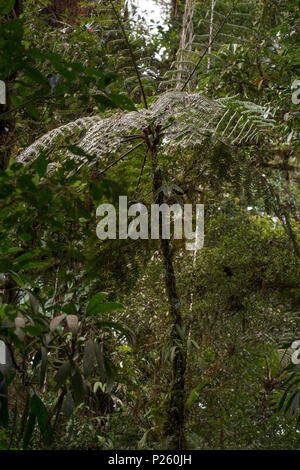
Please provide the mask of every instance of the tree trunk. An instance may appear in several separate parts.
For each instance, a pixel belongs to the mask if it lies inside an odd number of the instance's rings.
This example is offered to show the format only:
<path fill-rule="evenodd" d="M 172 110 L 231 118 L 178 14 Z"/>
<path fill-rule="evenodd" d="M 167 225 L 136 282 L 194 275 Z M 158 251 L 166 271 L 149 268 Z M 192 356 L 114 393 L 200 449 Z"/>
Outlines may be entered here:
<path fill-rule="evenodd" d="M 165 273 L 165 285 L 169 307 L 169 312 L 172 324 L 172 329 L 170 341 L 170 348 L 175 348 L 175 353 L 172 360 L 172 378 L 169 391 L 170 397 L 165 414 L 164 425 L 164 433 L 168 441 L 168 448 L 175 450 L 182 450 L 186 448 L 186 443 L 184 433 L 185 383 L 186 355 L 185 352 L 185 339 L 180 336 L 180 331 L 182 331 L 182 321 L 180 309 L 180 304 L 176 286 L 176 278 L 174 269 L 172 251 L 169 239 L 162 239 L 162 214 L 160 213 L 159 227 L 160 249 L 163 260 Z M 161 205 L 163 202 L 163 193 L 159 190 L 162 185 L 162 178 L 161 171 L 158 167 L 157 158 L 157 150 L 160 139 L 160 129 L 157 127 L 153 133 L 149 127 L 145 132 L 145 138 L 150 152 L 153 177 L 153 187 L 154 203 Z"/>
<path fill-rule="evenodd" d="M 193 34 L 194 34 L 193 20 L 195 7 L 195 0 L 187 0 L 185 6 L 184 14 L 183 15 L 182 28 L 180 41 L 179 48 L 177 55 L 177 61 L 182 62 L 179 66 L 180 70 L 177 75 L 177 84 L 176 88 L 179 89 L 182 87 L 182 79 L 185 74 L 183 71 L 186 70 L 188 73 L 188 69 L 184 61 L 189 59 L 188 54 L 192 49 Z"/>
<path fill-rule="evenodd" d="M 178 0 L 172 0 L 171 5 L 171 19 L 173 20 L 177 20 L 178 18 L 179 13 L 179 9 Z"/>

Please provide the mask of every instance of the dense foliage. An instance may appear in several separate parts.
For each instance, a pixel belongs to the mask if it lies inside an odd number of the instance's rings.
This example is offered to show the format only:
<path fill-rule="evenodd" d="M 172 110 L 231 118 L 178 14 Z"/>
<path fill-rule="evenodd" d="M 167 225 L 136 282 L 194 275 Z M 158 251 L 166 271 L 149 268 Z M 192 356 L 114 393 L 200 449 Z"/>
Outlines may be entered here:
<path fill-rule="evenodd" d="M 246 3 L 229 0 L 156 1 L 163 15 L 158 25 L 130 1 L 0 0 L 0 78 L 6 85 L 6 104 L 0 104 L 0 337 L 6 348 L 6 364 L 0 364 L 0 449 L 299 449 L 300 365 L 291 360 L 293 342 L 300 339 L 299 224 L 300 177 L 299 110 L 292 97 L 299 75 L 299 2 L 294 0 L 252 0 Z M 96 210 L 100 203 L 118 204 L 119 195 L 126 195 L 131 203 L 202 203 L 205 208 L 205 246 L 194 252 L 185 250 L 185 240 L 98 240 L 96 233 Z"/>

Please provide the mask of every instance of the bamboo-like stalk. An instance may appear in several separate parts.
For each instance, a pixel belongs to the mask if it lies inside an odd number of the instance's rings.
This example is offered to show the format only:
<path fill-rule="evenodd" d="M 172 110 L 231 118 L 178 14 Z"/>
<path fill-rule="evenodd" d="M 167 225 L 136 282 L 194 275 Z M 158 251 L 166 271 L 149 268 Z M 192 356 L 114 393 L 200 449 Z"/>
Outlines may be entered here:
<path fill-rule="evenodd" d="M 213 44 L 229 18 L 231 14 L 234 9 L 236 2 L 234 2 L 233 6 L 223 20 L 218 29 L 211 39 L 209 41 L 207 46 L 191 72 L 184 83 L 180 91 L 184 91 L 186 88 L 191 79 L 194 75 L 197 69 L 205 56 L 206 55 Z"/>
<path fill-rule="evenodd" d="M 211 61 L 210 56 L 212 49 L 213 28 L 214 16 L 214 11 L 216 0 L 211 0 L 211 12 L 210 19 L 209 38 L 208 59 L 207 66 L 207 71 L 211 70 L 210 69 Z"/>
<path fill-rule="evenodd" d="M 116 160 L 109 164 L 106 168 L 99 172 L 98 176 L 102 175 L 103 174 L 107 171 L 112 167 L 114 166 L 120 161 L 131 153 L 135 150 L 140 147 L 145 143 L 143 141 L 127 151 L 123 154 Z"/>

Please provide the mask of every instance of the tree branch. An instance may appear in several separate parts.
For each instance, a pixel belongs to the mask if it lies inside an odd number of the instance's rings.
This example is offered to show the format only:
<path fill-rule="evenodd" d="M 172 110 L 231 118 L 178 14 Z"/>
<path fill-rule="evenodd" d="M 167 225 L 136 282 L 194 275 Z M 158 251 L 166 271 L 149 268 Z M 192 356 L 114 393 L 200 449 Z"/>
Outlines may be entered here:
<path fill-rule="evenodd" d="M 99 176 L 103 174 L 109 169 L 115 165 L 121 160 L 128 155 L 138 148 L 142 146 L 144 143 L 145 142 L 141 142 L 134 147 L 130 149 L 130 150 L 126 152 L 122 155 L 116 160 L 110 164 L 104 169 L 99 173 Z"/>

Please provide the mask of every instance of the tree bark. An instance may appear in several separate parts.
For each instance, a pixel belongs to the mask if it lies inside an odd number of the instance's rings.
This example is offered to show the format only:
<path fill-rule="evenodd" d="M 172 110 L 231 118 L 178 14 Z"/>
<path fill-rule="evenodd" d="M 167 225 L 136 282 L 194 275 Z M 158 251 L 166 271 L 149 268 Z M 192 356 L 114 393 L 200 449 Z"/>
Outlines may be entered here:
<path fill-rule="evenodd" d="M 165 278 L 165 285 L 169 307 L 169 312 L 172 324 L 170 343 L 170 348 L 175 350 L 172 361 L 172 378 L 169 391 L 169 399 L 165 413 L 164 422 L 164 432 L 165 436 L 168 440 L 168 448 L 175 450 L 182 450 L 186 448 L 186 444 L 184 432 L 185 416 L 185 372 L 186 366 L 185 339 L 181 337 L 180 332 L 182 329 L 182 319 L 180 309 L 180 304 L 176 286 L 176 278 L 173 261 L 172 250 L 169 239 L 162 239 L 162 214 L 160 213 L 159 227 L 160 249 L 164 264 Z M 163 193 L 159 191 L 162 185 L 162 176 L 161 171 L 158 166 L 157 155 L 158 146 L 160 139 L 160 129 L 156 128 L 154 132 L 148 128 L 145 132 L 145 139 L 149 150 L 151 161 L 153 177 L 153 195 L 155 203 L 161 205 L 163 202 Z"/>
<path fill-rule="evenodd" d="M 178 0 L 172 0 L 171 5 L 171 19 L 173 20 L 177 20 L 178 18 L 179 13 L 179 9 Z"/>
<path fill-rule="evenodd" d="M 195 7 L 195 0 L 187 0 L 185 6 L 183 17 L 181 35 L 178 53 L 177 54 L 177 60 L 183 64 L 179 65 L 180 69 L 177 75 L 177 89 L 180 89 L 182 85 L 182 79 L 184 74 L 183 70 L 188 70 L 186 66 L 183 62 L 184 60 L 188 59 L 188 54 L 192 49 L 193 33 L 194 35 L 193 19 Z"/>

